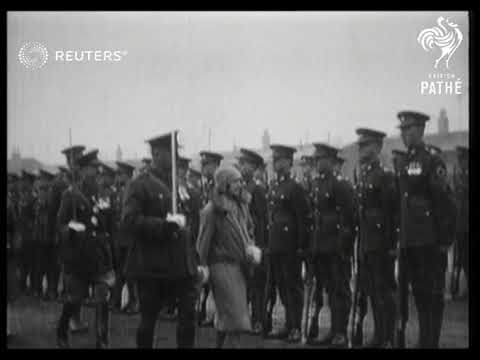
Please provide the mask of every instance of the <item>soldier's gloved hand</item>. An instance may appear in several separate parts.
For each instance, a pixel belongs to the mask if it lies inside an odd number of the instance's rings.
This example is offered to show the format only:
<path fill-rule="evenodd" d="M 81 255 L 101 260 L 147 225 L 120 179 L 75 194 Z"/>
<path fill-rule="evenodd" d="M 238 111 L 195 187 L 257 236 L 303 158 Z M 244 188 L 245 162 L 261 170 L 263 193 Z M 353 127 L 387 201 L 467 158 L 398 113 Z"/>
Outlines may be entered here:
<path fill-rule="evenodd" d="M 207 283 L 209 279 L 209 270 L 207 266 L 197 266 L 197 272 L 199 281 L 203 284 Z"/>
<path fill-rule="evenodd" d="M 186 219 L 184 215 L 182 214 L 177 214 L 171 215 L 173 214 L 168 213 L 166 219 L 167 222 L 175 223 L 178 227 L 182 228 L 185 227 L 186 223 Z"/>
<path fill-rule="evenodd" d="M 255 265 L 259 265 L 261 261 L 262 257 L 262 250 L 258 247 L 254 245 L 248 245 L 246 249 L 246 254 L 247 258 L 251 263 Z"/>
<path fill-rule="evenodd" d="M 75 221 L 76 220 L 71 220 L 68 224 L 68 228 L 76 232 L 84 232 L 86 229 L 85 225 L 83 223 Z"/>

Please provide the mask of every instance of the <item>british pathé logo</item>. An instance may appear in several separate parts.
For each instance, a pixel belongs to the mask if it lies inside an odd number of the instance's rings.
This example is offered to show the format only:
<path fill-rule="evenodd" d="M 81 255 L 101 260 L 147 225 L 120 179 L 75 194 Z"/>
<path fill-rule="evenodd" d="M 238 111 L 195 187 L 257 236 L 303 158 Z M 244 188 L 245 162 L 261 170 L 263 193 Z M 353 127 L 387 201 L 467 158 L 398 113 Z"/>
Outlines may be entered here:
<path fill-rule="evenodd" d="M 28 69 L 36 69 L 40 68 L 45 65 L 48 59 L 48 51 L 46 47 L 40 43 L 36 42 L 28 42 L 23 45 L 19 51 L 18 56 L 20 62 Z"/>
<path fill-rule="evenodd" d="M 460 45 L 463 39 L 463 35 L 458 26 L 458 25 L 441 16 L 437 20 L 438 27 L 436 26 L 422 30 L 419 34 L 417 38 L 418 43 L 422 46 L 424 50 L 428 52 L 435 48 L 439 48 L 441 52 L 440 56 L 435 61 L 434 68 L 437 69 L 440 61 L 445 58 L 445 63 L 447 70 L 449 67 L 449 63 L 450 59 Z"/>
<path fill-rule="evenodd" d="M 417 37 L 417 41 L 426 52 L 435 49 L 440 52 L 439 56 L 435 59 L 433 66 L 434 69 L 444 68 L 440 72 L 435 71 L 428 74 L 427 78 L 419 82 L 419 86 L 421 95 L 438 95 L 442 96 L 449 95 L 458 95 L 462 94 L 463 83 L 460 77 L 452 72 L 448 71 L 450 66 L 450 60 L 463 41 L 463 35 L 457 24 L 442 16 L 436 19 L 437 26 L 425 29 L 420 32 Z M 441 63 L 445 65 L 440 67 Z"/>

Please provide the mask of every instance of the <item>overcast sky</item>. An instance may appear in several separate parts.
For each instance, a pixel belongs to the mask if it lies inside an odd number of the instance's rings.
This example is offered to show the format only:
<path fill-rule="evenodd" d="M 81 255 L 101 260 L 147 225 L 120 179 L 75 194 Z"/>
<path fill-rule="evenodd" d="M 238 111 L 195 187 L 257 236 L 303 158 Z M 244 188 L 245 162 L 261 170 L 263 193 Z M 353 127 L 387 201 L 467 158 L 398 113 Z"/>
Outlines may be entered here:
<path fill-rule="evenodd" d="M 181 130 L 186 156 L 208 147 L 208 128 L 212 128 L 212 150 L 231 150 L 233 146 L 260 147 L 263 130 L 268 128 L 273 143 L 296 144 L 300 141 L 325 141 L 329 134 L 333 145 L 345 145 L 355 139 L 355 128 L 365 126 L 380 129 L 391 135 L 398 134 L 396 112 L 405 109 L 421 110 L 436 118 L 442 106 L 447 110 L 451 130 L 468 129 L 468 97 L 419 95 L 419 81 L 427 79 L 440 50 L 425 52 L 416 40 L 420 31 L 435 24 L 440 14 L 458 24 L 465 38 L 450 61 L 450 72 L 462 78 L 465 93 L 468 85 L 468 16 L 466 12 L 229 12 L 204 13 L 186 12 L 9 12 L 8 17 L 8 95 L 8 155 L 14 145 L 18 145 L 23 156 L 33 156 L 46 163 L 57 164 L 65 161 L 59 150 L 68 145 L 68 129 L 72 128 L 73 142 L 100 149 L 100 158 L 113 161 L 117 145 L 121 146 L 124 158 L 146 156 L 148 149 L 143 140 L 176 128 Z M 119 62 L 60 63 L 51 61 L 53 50 L 127 50 L 127 55 Z M 42 69 L 28 70 L 18 61 L 18 53 L 23 43 L 36 40 L 47 47 L 50 57 Z M 437 123 L 435 119 L 429 123 L 427 131 L 437 131 Z"/>

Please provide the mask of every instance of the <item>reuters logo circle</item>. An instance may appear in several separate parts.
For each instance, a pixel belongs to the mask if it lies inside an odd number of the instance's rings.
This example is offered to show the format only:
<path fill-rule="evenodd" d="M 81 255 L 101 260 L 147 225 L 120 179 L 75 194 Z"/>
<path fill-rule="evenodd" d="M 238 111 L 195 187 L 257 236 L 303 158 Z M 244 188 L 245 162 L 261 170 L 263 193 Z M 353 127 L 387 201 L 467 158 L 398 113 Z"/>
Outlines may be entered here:
<path fill-rule="evenodd" d="M 18 54 L 19 60 L 27 69 L 38 69 L 44 66 L 48 59 L 48 52 L 46 47 L 40 43 L 36 42 L 29 42 L 24 44 L 20 50 Z"/>

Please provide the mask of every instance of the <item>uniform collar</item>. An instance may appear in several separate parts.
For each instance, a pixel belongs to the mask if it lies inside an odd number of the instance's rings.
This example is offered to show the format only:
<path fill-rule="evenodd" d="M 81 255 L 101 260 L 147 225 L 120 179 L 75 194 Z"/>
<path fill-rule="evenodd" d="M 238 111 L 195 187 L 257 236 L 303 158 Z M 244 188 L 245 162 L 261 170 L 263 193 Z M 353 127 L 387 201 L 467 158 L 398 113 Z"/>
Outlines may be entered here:
<path fill-rule="evenodd" d="M 277 178 L 278 183 L 281 183 L 286 181 L 290 179 L 291 178 L 290 174 L 280 174 L 282 175 L 278 175 Z"/>
<path fill-rule="evenodd" d="M 362 173 L 368 173 L 374 169 L 381 167 L 380 166 L 380 162 L 378 159 L 371 162 L 361 164 L 361 169 Z"/>
<path fill-rule="evenodd" d="M 414 156 L 421 152 L 422 151 L 426 150 L 426 146 L 425 143 L 421 142 L 420 144 L 413 146 L 409 147 L 407 151 L 408 155 L 410 156 Z"/>
<path fill-rule="evenodd" d="M 318 176 L 317 178 L 323 181 L 324 180 L 329 179 L 331 177 L 335 176 L 333 172 L 334 171 L 330 171 L 326 170 L 326 171 L 319 172 Z"/>

